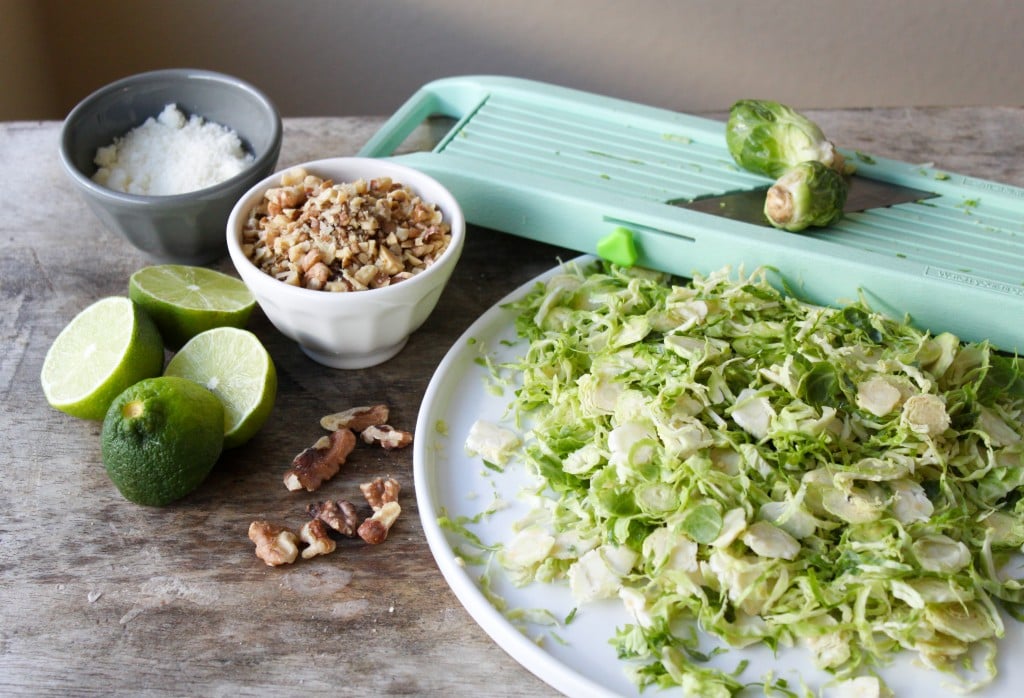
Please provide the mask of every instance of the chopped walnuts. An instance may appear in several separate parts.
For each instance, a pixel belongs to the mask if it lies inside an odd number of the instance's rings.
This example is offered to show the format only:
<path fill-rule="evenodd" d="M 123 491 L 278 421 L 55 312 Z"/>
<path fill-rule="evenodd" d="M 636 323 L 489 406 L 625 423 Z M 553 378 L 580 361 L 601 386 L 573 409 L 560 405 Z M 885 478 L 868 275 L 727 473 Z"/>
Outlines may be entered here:
<path fill-rule="evenodd" d="M 308 491 L 314 491 L 338 472 L 356 445 L 355 433 L 359 433 L 362 441 L 368 444 L 376 444 L 387 450 L 404 448 L 413 442 L 413 433 L 394 428 L 386 423 L 389 413 L 388 405 L 378 404 L 353 408 L 321 418 L 320 424 L 331 432 L 329 436 L 322 437 L 311 447 L 305 449 L 294 458 L 291 469 L 284 475 L 284 483 L 289 490 L 296 491 L 304 488 Z"/>
<path fill-rule="evenodd" d="M 280 186 L 268 189 L 260 203 L 250 211 L 243 231 L 242 250 L 261 270 L 289 284 L 317 290 L 345 292 L 383 287 L 407 279 L 431 266 L 447 249 L 451 240 L 450 226 L 439 209 L 405 186 L 386 177 L 339 183 L 310 174 L 301 168 L 294 168 L 283 175 Z"/>
<path fill-rule="evenodd" d="M 387 424 L 389 413 L 387 405 L 379 404 L 371 406 L 362 406 L 353 408 L 321 418 L 321 426 L 329 430 L 334 430 L 347 428 L 359 434 L 364 442 L 368 444 L 377 444 L 387 450 L 406 447 L 412 443 L 413 433 L 397 429 Z"/>
<path fill-rule="evenodd" d="M 399 481 L 389 476 L 376 478 L 360 484 L 359 488 L 372 511 L 371 515 L 360 514 L 356 506 L 346 499 L 316 501 L 307 505 L 306 512 L 309 518 L 302 526 L 297 535 L 283 527 L 257 520 L 250 525 L 249 536 L 257 545 L 257 555 L 269 565 L 275 566 L 293 563 L 297 558 L 308 559 L 334 552 L 342 536 L 350 538 L 359 537 L 366 543 L 376 545 L 384 542 L 402 510 L 398 502 L 401 487 Z M 359 441 L 358 433 L 366 444 L 376 444 L 387 450 L 404 447 L 412 442 L 413 434 L 388 426 L 389 408 L 384 403 L 357 407 L 323 417 L 319 423 L 331 432 L 298 454 L 284 477 L 284 482 L 288 489 L 314 491 L 339 472 Z"/>

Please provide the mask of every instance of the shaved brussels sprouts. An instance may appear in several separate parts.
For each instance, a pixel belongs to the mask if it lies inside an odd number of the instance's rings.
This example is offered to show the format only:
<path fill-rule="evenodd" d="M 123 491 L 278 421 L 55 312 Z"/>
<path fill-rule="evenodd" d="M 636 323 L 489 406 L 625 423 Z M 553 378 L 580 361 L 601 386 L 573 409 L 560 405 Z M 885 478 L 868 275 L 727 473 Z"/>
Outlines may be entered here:
<path fill-rule="evenodd" d="M 840 172 L 846 172 L 845 160 L 816 124 L 788 106 L 769 100 L 744 99 L 737 102 L 731 107 L 726 127 L 726 137 L 728 148 L 737 164 L 749 171 L 777 178 L 793 166 L 806 161 L 817 161 Z"/>
<path fill-rule="evenodd" d="M 848 186 L 842 175 L 818 161 L 807 161 L 798 164 L 785 172 L 767 192 L 764 212 L 772 226 L 792 232 L 798 232 L 809 227 L 825 227 L 837 221 L 842 215 L 847 196 Z"/>
<path fill-rule="evenodd" d="M 1024 581 L 1017 564 L 1024 534 L 1024 358 L 1002 356 L 986 343 L 964 344 L 951 334 L 934 336 L 871 310 L 864 300 L 837 309 L 811 305 L 776 289 L 767 269 L 735 274 L 727 268 L 683 282 L 642 268 L 576 262 L 505 307 L 516 315 L 517 349 L 484 355 L 489 384 L 510 390 L 507 418 L 521 438 L 507 467 L 525 477 L 521 513 L 501 543 L 486 542 L 456 521 L 438 519 L 480 553 L 460 558 L 481 569 L 480 587 L 509 620 L 518 624 L 527 612 L 497 595 L 490 574 L 502 574 L 514 586 L 559 581 L 583 614 L 593 604 L 621 603 L 626 616 L 611 641 L 636 685 L 703 696 L 750 694 L 760 681 L 765 695 L 818 695 L 768 673 L 758 677 L 705 661 L 713 655 L 759 643 L 770 649 L 803 645 L 816 665 L 836 678 L 821 695 L 891 694 L 874 672 L 904 649 L 921 665 L 946 672 L 958 692 L 984 686 L 996 678 L 995 641 L 1005 634 L 1000 604 L 1017 619 L 1024 604 Z"/>

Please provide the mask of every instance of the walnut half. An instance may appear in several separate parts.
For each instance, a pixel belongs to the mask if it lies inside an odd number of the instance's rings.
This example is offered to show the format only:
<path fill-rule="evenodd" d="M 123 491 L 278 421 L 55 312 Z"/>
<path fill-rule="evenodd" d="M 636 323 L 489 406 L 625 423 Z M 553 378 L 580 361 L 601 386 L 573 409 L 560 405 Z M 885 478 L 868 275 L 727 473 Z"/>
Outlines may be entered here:
<path fill-rule="evenodd" d="M 390 477 L 386 478 L 378 477 L 371 481 L 360 484 L 360 488 L 366 500 L 375 512 L 380 510 L 383 505 L 389 502 L 397 502 L 401 487 L 400 483 L 396 480 Z"/>
<path fill-rule="evenodd" d="M 323 521 L 328 527 L 349 538 L 355 537 L 359 521 L 359 517 L 354 506 L 346 500 L 340 500 L 334 501 L 328 500 L 310 504 L 307 508 L 307 513 L 310 517 Z"/>
<path fill-rule="evenodd" d="M 372 517 L 365 520 L 358 529 L 358 534 L 366 543 L 375 545 L 383 543 L 386 539 L 390 529 L 394 524 L 401 512 L 401 506 L 396 502 L 388 502 L 375 512 Z"/>
<path fill-rule="evenodd" d="M 281 526 L 265 521 L 253 521 L 250 525 L 247 536 L 256 544 L 256 555 L 269 566 L 277 566 L 294 563 L 298 555 L 298 538 L 295 533 Z"/>
<path fill-rule="evenodd" d="M 306 547 L 302 550 L 301 555 L 303 559 L 309 559 L 316 556 L 329 554 L 336 549 L 336 543 L 330 536 L 327 526 L 321 519 L 312 519 L 300 528 L 299 538 L 306 543 Z"/>
<path fill-rule="evenodd" d="M 346 428 L 358 433 L 372 426 L 384 425 L 387 421 L 389 414 L 389 407 L 383 403 L 369 406 L 359 406 L 321 418 L 320 423 L 323 428 L 331 431 Z"/>
<path fill-rule="evenodd" d="M 370 426 L 360 432 L 361 437 L 364 442 L 368 444 L 378 444 L 386 450 L 392 450 L 406 447 L 412 443 L 413 439 L 412 433 L 397 429 L 389 425 L 384 424 Z"/>
<path fill-rule="evenodd" d="M 296 491 L 304 488 L 308 491 L 313 491 L 319 488 L 323 482 L 333 477 L 340 469 L 356 445 L 356 437 L 350 429 L 340 429 L 320 439 L 311 447 L 305 449 L 294 458 L 291 469 L 284 475 L 284 483 L 289 490 Z"/>

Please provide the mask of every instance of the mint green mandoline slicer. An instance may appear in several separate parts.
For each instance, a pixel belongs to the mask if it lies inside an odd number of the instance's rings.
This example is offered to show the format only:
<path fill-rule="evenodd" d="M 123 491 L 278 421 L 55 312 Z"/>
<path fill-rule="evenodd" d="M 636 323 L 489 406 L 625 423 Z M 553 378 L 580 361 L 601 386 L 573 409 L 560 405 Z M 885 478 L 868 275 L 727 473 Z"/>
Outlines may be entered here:
<path fill-rule="evenodd" d="M 728 267 L 750 271 L 760 266 L 772 266 L 798 295 L 810 302 L 831 306 L 863 295 L 873 308 L 936 333 L 948 330 L 971 342 L 987 339 L 999 349 L 1024 354 L 1024 189 L 897 161 L 843 152 L 858 167 L 854 180 L 869 180 L 874 189 L 891 187 L 898 203 L 848 212 L 838 224 L 814 232 L 792 233 L 696 208 L 698 203 L 724 195 L 768 188 L 770 180 L 737 168 L 726 147 L 723 122 L 526 80 L 485 76 L 441 79 L 421 87 L 362 148 L 362 157 L 391 157 L 434 176 L 454 193 L 470 223 L 620 261 L 687 276 Z M 430 151 L 393 155 L 416 128 L 439 116 L 454 124 Z"/>

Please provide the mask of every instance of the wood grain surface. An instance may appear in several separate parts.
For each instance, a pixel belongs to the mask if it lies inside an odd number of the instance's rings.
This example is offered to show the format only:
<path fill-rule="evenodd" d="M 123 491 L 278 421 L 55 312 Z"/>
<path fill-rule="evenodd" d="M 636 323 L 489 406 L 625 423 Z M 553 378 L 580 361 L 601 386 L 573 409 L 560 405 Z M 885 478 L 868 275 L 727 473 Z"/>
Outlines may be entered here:
<path fill-rule="evenodd" d="M 256 312 L 249 326 L 267 345 L 279 372 L 280 392 L 269 424 L 247 445 L 224 454 L 210 478 L 193 494 L 166 509 L 141 508 L 122 499 L 107 478 L 100 459 L 99 424 L 72 419 L 46 405 L 38 381 L 44 354 L 56 335 L 77 312 L 101 296 L 126 294 L 129 274 L 150 261 L 103 227 L 74 193 L 57 160 L 58 122 L 0 124 L 0 188 L 6 211 L 0 218 L 0 294 L 2 317 L 0 435 L 5 463 L 0 481 L 0 694 L 42 696 L 138 695 L 142 696 L 353 695 L 546 696 L 555 692 L 512 660 L 472 621 L 445 584 L 423 536 L 412 479 L 412 452 L 359 448 L 339 475 L 316 494 L 287 492 L 280 479 L 294 455 L 320 437 L 319 417 L 355 405 L 386 401 L 394 426 L 412 430 L 426 385 L 445 352 L 472 321 L 509 291 L 575 253 L 478 228 L 470 229 L 463 257 L 434 314 L 397 357 L 376 368 L 337 372 L 314 363 Z M 856 110 L 810 113 L 843 146 L 1024 186 L 1024 107 Z M 263 517 L 299 528 L 306 504 L 322 496 L 359 498 L 358 483 L 388 473 L 402 482 L 403 513 L 386 543 L 376 547 L 345 540 L 332 555 L 274 570 L 256 558 L 246 532 L 250 521 Z M 382 122 L 382 118 L 286 119 L 282 166 L 320 157 L 354 154 Z"/>

